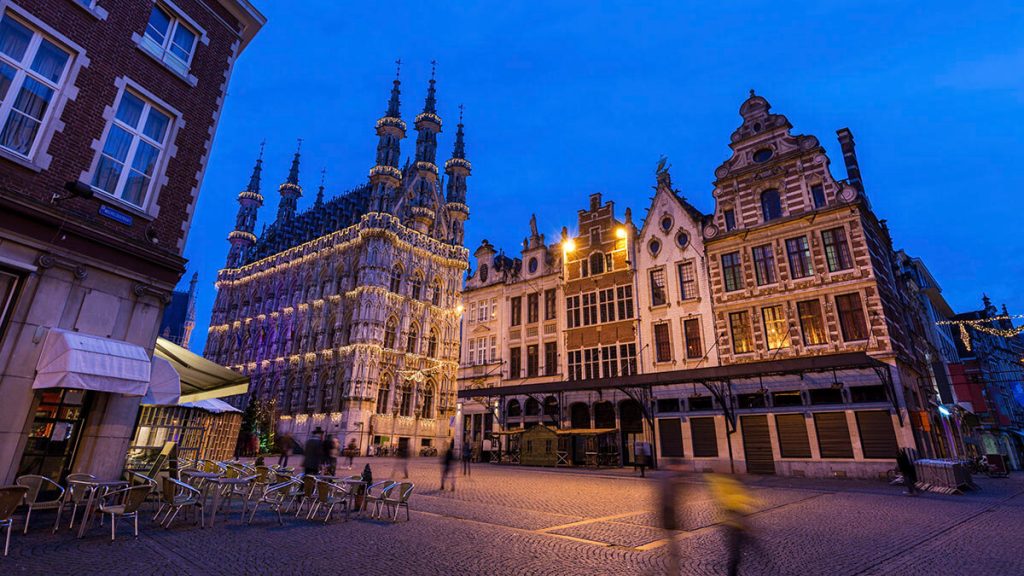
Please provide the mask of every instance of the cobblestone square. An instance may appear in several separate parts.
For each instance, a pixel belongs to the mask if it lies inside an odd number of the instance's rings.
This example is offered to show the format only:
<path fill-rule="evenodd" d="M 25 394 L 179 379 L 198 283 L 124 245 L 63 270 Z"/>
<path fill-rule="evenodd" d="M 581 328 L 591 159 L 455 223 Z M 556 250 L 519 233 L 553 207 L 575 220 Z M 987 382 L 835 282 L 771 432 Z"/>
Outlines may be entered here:
<path fill-rule="evenodd" d="M 289 517 L 279 527 L 273 514 L 260 512 L 251 526 L 240 524 L 238 511 L 218 516 L 218 526 L 204 529 L 179 520 L 169 531 L 156 527 L 147 512 L 136 541 L 125 525 L 111 544 L 108 530 L 97 526 L 79 541 L 64 528 L 55 536 L 48 529 L 50 516 L 40 514 L 28 536 L 13 534 L 10 557 L 0 559 L 3 574 L 389 574 L 664 574 L 668 547 L 677 546 L 684 574 L 724 574 L 724 544 L 717 516 L 703 482 L 697 477 L 685 480 L 678 508 L 682 529 L 669 535 L 658 527 L 658 477 L 636 478 L 628 470 L 578 471 L 474 465 L 470 476 L 458 476 L 456 490 L 440 492 L 438 464 L 431 458 L 410 461 L 410 479 L 416 483 L 411 521 L 387 522 L 353 516 L 347 523 L 340 514 L 330 525 Z M 926 494 L 914 499 L 883 483 L 748 476 L 748 486 L 759 503 L 751 518 L 756 540 L 744 558 L 743 574 L 935 575 L 968 573 L 998 575 L 1024 574 L 1024 541 L 1018 533 L 1024 507 L 1024 484 L 1019 477 L 1001 480 L 979 479 L 980 491 L 960 496 Z M 394 474 L 394 462 L 384 458 L 356 461 L 356 471 L 369 461 L 377 479 Z"/>

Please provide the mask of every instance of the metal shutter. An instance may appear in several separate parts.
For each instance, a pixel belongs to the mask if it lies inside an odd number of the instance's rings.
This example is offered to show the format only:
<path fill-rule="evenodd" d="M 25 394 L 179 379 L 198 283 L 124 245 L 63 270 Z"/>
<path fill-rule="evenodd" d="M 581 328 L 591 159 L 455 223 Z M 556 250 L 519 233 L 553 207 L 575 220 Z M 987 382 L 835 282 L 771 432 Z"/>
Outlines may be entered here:
<path fill-rule="evenodd" d="M 767 416 L 763 415 L 741 416 L 741 425 L 747 469 L 747 473 L 758 474 L 775 474 L 775 466 Z"/>
<path fill-rule="evenodd" d="M 681 420 L 677 418 L 658 419 L 660 448 L 662 457 L 683 457 L 684 455 L 681 427 Z"/>
<path fill-rule="evenodd" d="M 780 455 L 784 458 L 810 458 L 812 455 L 808 437 L 805 417 L 801 414 L 780 414 L 775 416 L 780 450 Z"/>
<path fill-rule="evenodd" d="M 717 431 L 715 419 L 712 417 L 689 418 L 691 430 L 694 457 L 718 457 Z"/>
<path fill-rule="evenodd" d="M 890 413 L 885 410 L 873 410 L 869 411 L 859 411 L 855 412 L 864 458 L 881 459 L 892 459 L 897 456 L 898 445 Z"/>
<path fill-rule="evenodd" d="M 828 412 L 826 413 L 815 413 L 814 417 L 820 450 L 822 458 L 853 458 L 853 451 L 845 412 Z"/>

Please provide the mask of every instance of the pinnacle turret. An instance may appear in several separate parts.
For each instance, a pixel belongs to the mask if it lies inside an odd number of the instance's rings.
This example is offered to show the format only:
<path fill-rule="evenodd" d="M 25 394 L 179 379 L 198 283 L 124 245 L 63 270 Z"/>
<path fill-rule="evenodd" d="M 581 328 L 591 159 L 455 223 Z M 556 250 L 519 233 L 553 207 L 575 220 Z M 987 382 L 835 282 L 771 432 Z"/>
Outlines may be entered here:
<path fill-rule="evenodd" d="M 240 193 L 237 199 L 239 206 L 236 218 L 236 225 L 233 231 L 229 234 L 228 239 L 231 245 L 227 259 L 227 267 L 236 267 L 240 265 L 250 247 L 255 244 L 256 238 L 254 232 L 258 209 L 262 206 L 264 199 L 260 192 L 263 154 L 265 145 L 265 141 L 261 144 L 259 154 L 254 166 L 247 188 Z"/>
<path fill-rule="evenodd" d="M 277 218 L 277 222 L 283 222 L 291 219 L 296 214 L 297 202 L 298 198 L 302 196 L 302 189 L 299 183 L 299 173 L 302 139 L 298 139 L 298 145 L 293 157 L 291 165 L 286 181 L 279 186 L 279 192 L 281 196 Z"/>
<path fill-rule="evenodd" d="M 463 119 L 464 107 L 460 104 L 459 108 L 460 114 L 452 156 L 445 164 L 445 172 L 448 177 L 447 182 L 446 207 L 451 220 L 451 228 L 449 232 L 451 244 L 461 245 L 463 241 L 464 223 L 469 217 L 469 212 L 467 204 L 467 179 L 471 172 L 472 168 L 471 164 L 465 157 L 464 128 Z"/>
<path fill-rule="evenodd" d="M 399 77 L 401 60 L 396 60 L 397 69 L 387 109 L 384 116 L 378 120 L 375 127 L 378 138 L 375 164 L 371 169 L 369 175 L 372 192 L 372 209 L 378 211 L 387 211 L 391 200 L 398 196 L 395 192 L 402 180 L 402 174 L 398 167 L 400 152 L 400 141 L 405 137 L 406 125 L 400 117 L 400 82 Z"/>

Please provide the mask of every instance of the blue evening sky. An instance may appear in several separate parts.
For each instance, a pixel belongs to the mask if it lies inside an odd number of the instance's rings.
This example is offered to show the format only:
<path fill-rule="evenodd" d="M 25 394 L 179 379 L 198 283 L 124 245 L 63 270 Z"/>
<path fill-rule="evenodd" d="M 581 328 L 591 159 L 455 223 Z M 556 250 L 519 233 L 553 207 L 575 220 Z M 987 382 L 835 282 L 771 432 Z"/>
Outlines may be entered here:
<path fill-rule="evenodd" d="M 384 111 L 396 58 L 402 58 L 403 116 L 411 125 L 402 156 L 414 153 L 413 117 L 421 110 L 432 59 L 437 59 L 439 111 L 445 123 L 438 147 L 441 161 L 449 157 L 460 103 L 465 103 L 467 154 L 472 163 L 466 243 L 472 252 L 484 237 L 513 255 L 527 232 L 530 213 L 537 213 L 541 232 L 554 240 L 563 224 L 572 227 L 589 194 L 598 191 L 616 202 L 618 215 L 629 205 L 638 220 L 646 211 L 659 155 L 669 156 L 674 184 L 700 209 L 711 212 L 713 171 L 729 154 L 729 134 L 739 123 L 738 108 L 752 87 L 790 120 L 796 133 L 815 134 L 828 149 L 836 178 L 846 177 L 834 130 L 848 126 L 855 136 L 865 187 L 878 216 L 888 220 L 896 245 L 925 260 L 956 312 L 977 309 L 982 292 L 1024 314 L 1021 220 L 1024 216 L 1024 34 L 1024 4 L 1017 2 L 590 2 L 396 2 L 285 1 L 253 0 L 269 21 L 236 64 L 186 250 L 190 272 L 199 271 L 201 288 L 193 349 L 202 352 L 215 292 L 213 283 L 229 249 L 225 239 L 234 223 L 237 193 L 245 186 L 261 139 L 267 139 L 260 225 L 273 219 L 296 139 L 303 138 L 300 209 L 312 204 L 322 167 L 327 169 L 327 195 L 340 193 L 365 181 L 375 153 L 374 122 Z"/>

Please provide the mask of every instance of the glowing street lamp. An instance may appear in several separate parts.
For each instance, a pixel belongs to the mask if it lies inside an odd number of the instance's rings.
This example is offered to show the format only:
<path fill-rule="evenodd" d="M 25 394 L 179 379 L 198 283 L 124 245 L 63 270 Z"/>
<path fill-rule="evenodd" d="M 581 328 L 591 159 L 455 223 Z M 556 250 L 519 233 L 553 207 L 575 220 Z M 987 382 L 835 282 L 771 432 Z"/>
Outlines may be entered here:
<path fill-rule="evenodd" d="M 567 238 L 562 244 L 563 252 L 568 253 L 574 252 L 576 248 L 575 241 L 571 238 Z"/>
<path fill-rule="evenodd" d="M 622 226 L 620 226 L 616 228 L 615 233 L 617 238 L 622 239 L 626 239 L 628 234 L 626 228 Z"/>

